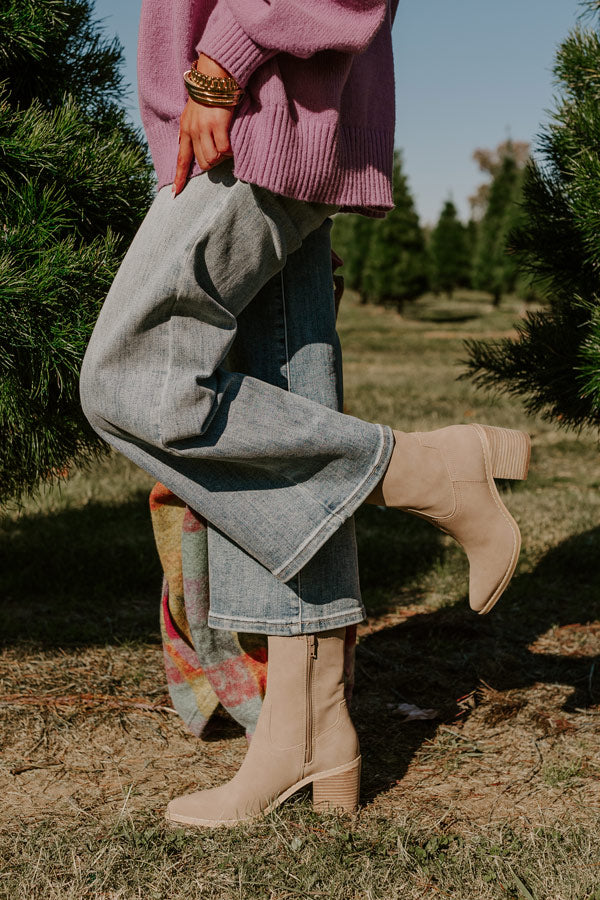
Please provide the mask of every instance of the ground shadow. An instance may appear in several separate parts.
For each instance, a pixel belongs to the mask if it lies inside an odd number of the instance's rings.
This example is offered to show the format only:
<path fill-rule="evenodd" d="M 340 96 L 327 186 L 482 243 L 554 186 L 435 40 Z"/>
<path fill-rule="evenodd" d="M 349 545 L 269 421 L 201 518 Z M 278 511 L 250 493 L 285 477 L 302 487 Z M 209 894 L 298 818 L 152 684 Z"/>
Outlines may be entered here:
<path fill-rule="evenodd" d="M 364 638 L 357 650 L 357 672 L 353 716 L 359 729 L 365 762 L 363 786 L 366 801 L 402 778 L 419 747 L 436 732 L 440 720 L 402 725 L 389 706 L 404 701 L 442 710 L 442 721 L 453 723 L 459 710 L 455 700 L 480 688 L 483 681 L 500 692 L 541 683 L 569 685 L 572 689 L 564 708 L 568 711 L 600 702 L 600 668 L 590 656 L 538 654 L 529 646 L 553 626 L 590 622 L 600 615 L 600 527 L 572 537 L 546 553 L 533 572 L 515 576 L 508 592 L 489 616 L 479 617 L 470 611 L 465 599 L 451 608 L 411 616 L 401 624 Z M 0 535 L 0 569 L 3 583 L 2 642 L 6 645 L 25 641 L 46 648 L 138 641 L 160 642 L 158 612 L 161 572 L 153 541 L 146 491 L 139 491 L 129 502 L 112 505 L 92 503 L 83 508 L 23 517 Z M 372 613 L 388 609 L 390 596 L 398 597 L 409 578 L 416 582 L 440 560 L 444 551 L 439 534 L 423 521 L 404 516 L 401 528 L 393 527 L 390 518 L 404 514 L 363 507 L 358 521 L 363 582 L 368 589 Z M 213 741 L 240 732 L 225 718 L 214 721 Z M 411 588 L 411 602 L 419 598 Z"/>
<path fill-rule="evenodd" d="M 0 532 L 0 562 L 2 601 L 0 609 L 1 643 L 5 646 L 24 641 L 46 648 L 128 641 L 160 642 L 158 614 L 162 574 L 154 542 L 146 492 L 140 490 L 126 503 L 113 505 L 93 502 L 82 508 L 62 510 L 55 513 L 26 515 Z M 388 527 L 395 515 L 403 516 L 403 528 L 385 527 L 390 534 L 385 542 L 381 542 L 381 510 L 372 507 L 364 510 L 361 523 L 361 540 L 366 551 L 364 578 L 372 586 L 373 604 L 385 609 L 394 584 L 425 572 L 441 557 L 442 549 L 438 533 L 425 523 L 392 511 L 385 512 Z M 422 540 L 422 553 L 414 554 L 415 531 Z"/>
<path fill-rule="evenodd" d="M 363 505 L 355 515 L 361 584 L 370 615 L 396 609 L 399 594 L 405 585 L 411 584 L 411 599 L 417 602 L 421 598 L 417 587 L 421 577 L 438 565 L 442 565 L 446 550 L 440 532 L 423 520 L 394 509 Z"/>
<path fill-rule="evenodd" d="M 554 626 L 591 622 L 600 616 L 600 527 L 566 540 L 548 552 L 532 572 L 515 577 L 507 593 L 489 616 L 480 617 L 470 611 L 465 600 L 453 607 L 412 617 L 401 624 L 364 638 L 357 650 L 357 683 L 354 710 L 364 752 L 365 767 L 363 782 L 364 799 L 370 799 L 402 778 L 418 748 L 435 733 L 440 720 L 401 724 L 389 706 L 404 700 L 426 708 L 439 708 L 442 721 L 453 723 L 460 710 L 455 700 L 481 688 L 482 681 L 500 692 L 541 683 L 568 685 L 572 690 L 563 709 L 570 711 L 600 702 L 600 668 L 589 655 L 549 655 L 532 652 L 529 645 Z"/>
<path fill-rule="evenodd" d="M 427 322 L 435 324 L 461 324 L 478 320 L 484 315 L 478 312 L 472 313 L 457 313 L 437 311 L 419 311 L 417 315 L 412 317 L 421 322 Z"/>
<path fill-rule="evenodd" d="M 111 505 L 92 502 L 82 508 L 62 510 L 55 513 L 25 515 L 0 531 L 0 565 L 2 592 L 0 640 L 4 646 L 24 641 L 48 647 L 114 642 L 132 640 L 160 642 L 158 611 L 162 576 L 152 534 L 147 492 L 139 491 L 126 503 Z"/>

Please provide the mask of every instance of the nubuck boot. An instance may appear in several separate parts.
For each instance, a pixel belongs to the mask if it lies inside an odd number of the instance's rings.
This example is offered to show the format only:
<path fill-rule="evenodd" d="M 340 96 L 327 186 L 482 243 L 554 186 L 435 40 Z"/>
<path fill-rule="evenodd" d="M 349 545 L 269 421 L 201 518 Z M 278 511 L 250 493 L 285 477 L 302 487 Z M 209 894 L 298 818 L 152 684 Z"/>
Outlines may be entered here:
<path fill-rule="evenodd" d="M 221 786 L 176 798 L 169 803 L 165 816 L 170 823 L 204 827 L 231 825 L 257 817 L 275 808 L 302 787 L 312 785 L 313 807 L 318 810 L 333 809 L 354 813 L 358 806 L 361 760 L 357 736 L 349 714 L 344 696 L 344 647 L 345 628 L 298 636 L 268 636 L 267 689 L 255 732 L 243 763 L 233 779 Z"/>
<path fill-rule="evenodd" d="M 454 538 L 465 549 L 470 565 L 469 594 L 471 608 L 481 614 L 489 612 L 507 587 L 516 567 L 521 544 L 520 531 L 498 492 L 494 479 L 526 479 L 530 457 L 530 438 L 525 432 L 477 424 L 451 426 L 428 432 L 403 433 L 394 431 L 395 444 L 389 464 L 383 479 L 369 497 L 368 502 L 399 508 L 425 519 Z"/>

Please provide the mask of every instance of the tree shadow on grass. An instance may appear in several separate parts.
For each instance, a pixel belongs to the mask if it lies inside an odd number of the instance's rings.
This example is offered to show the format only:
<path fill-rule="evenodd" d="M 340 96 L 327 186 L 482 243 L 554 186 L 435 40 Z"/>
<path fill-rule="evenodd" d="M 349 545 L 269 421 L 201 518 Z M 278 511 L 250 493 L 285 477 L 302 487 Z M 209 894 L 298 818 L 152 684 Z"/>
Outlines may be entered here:
<path fill-rule="evenodd" d="M 62 510 L 56 513 L 27 515 L 0 529 L 1 643 L 6 646 L 23 640 L 44 648 L 103 644 L 130 640 L 160 642 L 159 603 L 162 574 L 154 542 L 146 492 L 140 491 L 123 504 L 90 503 L 82 508 Z M 442 553 L 438 534 L 424 522 L 404 516 L 403 528 L 389 527 L 387 541 L 381 542 L 381 511 L 372 506 L 363 517 L 362 535 L 366 559 L 364 576 L 385 608 L 392 588 L 399 580 L 425 573 Z M 415 528 L 424 535 L 423 550 L 418 555 L 412 552 Z M 391 526 L 395 511 L 388 511 L 386 522 Z"/>
<path fill-rule="evenodd" d="M 159 601 L 162 575 L 152 535 L 147 492 L 139 491 L 126 503 L 111 505 L 92 502 L 83 508 L 67 509 L 55 513 L 26 515 L 0 529 L 1 642 L 4 646 L 23 641 L 47 648 L 71 645 L 92 645 L 129 640 L 159 642 Z"/>
<path fill-rule="evenodd" d="M 355 518 L 359 553 L 360 578 L 370 615 L 397 609 L 397 599 L 403 588 L 409 584 L 412 601 L 419 601 L 419 590 L 415 586 L 421 577 L 442 563 L 446 550 L 440 533 L 427 522 L 398 510 L 365 505 L 359 509 Z"/>
<path fill-rule="evenodd" d="M 415 318 L 422 322 L 426 322 L 436 324 L 462 324 L 479 320 L 482 316 L 479 312 L 473 313 L 469 313 L 433 311 L 421 311 Z M 460 338 L 460 334 L 457 334 L 457 338 Z"/>
<path fill-rule="evenodd" d="M 388 706 L 405 700 L 425 708 L 441 709 L 441 722 L 452 723 L 461 711 L 455 700 L 479 689 L 483 681 L 497 691 L 526 688 L 539 683 L 568 685 L 572 690 L 563 708 L 568 712 L 600 702 L 600 668 L 589 655 L 557 655 L 533 652 L 529 646 L 554 626 L 589 623 L 600 617 L 600 527 L 572 537 L 546 553 L 533 572 L 516 576 L 505 596 L 489 615 L 481 618 L 469 610 L 466 599 L 453 607 L 413 616 L 402 623 L 364 638 L 357 650 L 357 687 L 353 714 L 359 729 L 364 756 L 363 799 L 370 799 L 402 778 L 418 748 L 435 734 L 440 720 L 402 724 Z"/>

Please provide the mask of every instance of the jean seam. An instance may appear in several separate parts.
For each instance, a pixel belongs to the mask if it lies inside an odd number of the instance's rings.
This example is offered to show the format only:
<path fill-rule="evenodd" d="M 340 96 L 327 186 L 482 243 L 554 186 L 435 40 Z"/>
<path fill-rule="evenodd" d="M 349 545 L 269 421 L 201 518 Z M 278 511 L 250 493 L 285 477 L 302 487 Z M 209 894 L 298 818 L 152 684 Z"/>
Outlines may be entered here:
<path fill-rule="evenodd" d="M 283 319 L 284 346 L 286 370 L 287 388 L 288 392 L 291 392 L 291 376 L 289 352 L 288 331 L 286 308 L 286 299 L 283 272 L 283 268 L 280 273 L 281 297 L 281 304 Z"/>
<path fill-rule="evenodd" d="M 282 316 L 283 320 L 284 348 L 287 388 L 288 392 L 292 393 L 292 381 L 290 363 L 287 313 L 286 306 L 286 297 L 284 277 L 284 268 L 280 273 L 281 303 Z M 301 580 L 300 571 L 296 576 L 296 588 L 295 595 L 297 599 L 297 608 L 298 624 L 301 629 L 302 625 L 302 609 Z"/>

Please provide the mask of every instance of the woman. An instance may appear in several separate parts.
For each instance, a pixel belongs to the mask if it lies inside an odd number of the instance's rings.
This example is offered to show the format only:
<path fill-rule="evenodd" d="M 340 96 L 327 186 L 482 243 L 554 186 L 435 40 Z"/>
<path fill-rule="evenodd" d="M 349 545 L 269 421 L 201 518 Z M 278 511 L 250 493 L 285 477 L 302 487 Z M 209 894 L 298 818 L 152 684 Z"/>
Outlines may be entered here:
<path fill-rule="evenodd" d="M 517 564 L 520 531 L 497 493 L 493 477 L 525 478 L 529 460 L 529 438 L 523 433 L 470 424 L 410 435 L 339 413 L 339 389 L 320 398 L 317 381 L 339 386 L 339 355 L 335 333 L 329 247 L 330 215 L 339 210 L 380 217 L 391 208 L 394 97 L 390 7 L 385 0 L 144 0 L 138 49 L 141 111 L 159 180 L 157 197 L 125 257 L 99 318 L 82 367 L 81 396 L 85 413 L 99 434 L 158 479 L 210 522 L 210 626 L 268 634 L 268 684 L 256 731 L 241 769 L 228 784 L 172 800 L 166 813 L 169 821 L 208 827 L 245 820 L 273 807 L 304 785 L 312 782 L 314 806 L 357 809 L 361 762 L 357 738 L 343 699 L 343 644 L 345 627 L 362 620 L 351 517 L 362 501 L 401 508 L 429 520 L 460 541 L 470 560 L 470 602 L 478 612 L 488 612 L 505 589 Z"/>

